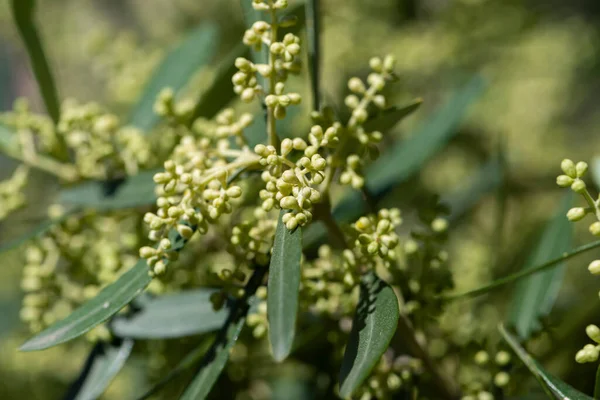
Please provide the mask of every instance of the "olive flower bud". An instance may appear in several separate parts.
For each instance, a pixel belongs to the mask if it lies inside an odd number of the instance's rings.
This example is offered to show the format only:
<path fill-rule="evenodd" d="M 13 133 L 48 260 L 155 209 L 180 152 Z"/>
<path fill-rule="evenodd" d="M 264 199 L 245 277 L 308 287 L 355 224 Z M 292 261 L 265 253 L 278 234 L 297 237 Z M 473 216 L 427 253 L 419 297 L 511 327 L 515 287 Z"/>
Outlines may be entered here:
<path fill-rule="evenodd" d="M 568 176 L 572 178 L 576 178 L 577 176 L 575 165 L 572 160 L 568 159 L 564 159 L 561 163 L 561 168 L 564 173 Z"/>
<path fill-rule="evenodd" d="M 567 213 L 567 218 L 571 221 L 578 221 L 585 217 L 586 213 L 585 209 L 581 207 L 574 207 L 576 208 L 571 208 Z"/>

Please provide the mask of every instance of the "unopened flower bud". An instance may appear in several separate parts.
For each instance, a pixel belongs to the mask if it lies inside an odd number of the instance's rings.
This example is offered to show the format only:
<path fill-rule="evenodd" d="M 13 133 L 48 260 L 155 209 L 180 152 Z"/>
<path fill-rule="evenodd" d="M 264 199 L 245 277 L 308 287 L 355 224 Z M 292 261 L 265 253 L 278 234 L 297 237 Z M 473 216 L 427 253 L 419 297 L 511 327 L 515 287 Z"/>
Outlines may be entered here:
<path fill-rule="evenodd" d="M 600 260 L 594 260 L 588 265 L 588 269 L 591 274 L 596 275 L 600 275 Z"/>
<path fill-rule="evenodd" d="M 589 232 L 595 236 L 600 236 L 600 221 L 596 221 L 589 226 Z"/>
<path fill-rule="evenodd" d="M 577 193 L 581 194 L 582 193 L 586 190 L 586 185 L 584 181 L 577 179 L 576 179 L 571 186 L 571 189 Z"/>
<path fill-rule="evenodd" d="M 577 176 L 575 165 L 572 160 L 568 159 L 564 159 L 561 163 L 561 168 L 564 173 L 568 176 L 572 178 L 576 178 Z"/>
<path fill-rule="evenodd" d="M 581 161 L 577 163 L 575 167 L 576 171 L 576 175 L 580 178 L 584 176 L 587 171 L 588 167 L 588 164 L 585 162 Z"/>
<path fill-rule="evenodd" d="M 571 221 L 578 221 L 585 217 L 586 213 L 585 209 L 581 207 L 574 207 L 576 208 L 571 208 L 567 213 L 567 218 Z"/>
<path fill-rule="evenodd" d="M 562 187 L 566 187 L 570 186 L 573 183 L 574 179 L 566 175 L 559 175 L 556 180 L 557 185 L 561 186 Z"/>

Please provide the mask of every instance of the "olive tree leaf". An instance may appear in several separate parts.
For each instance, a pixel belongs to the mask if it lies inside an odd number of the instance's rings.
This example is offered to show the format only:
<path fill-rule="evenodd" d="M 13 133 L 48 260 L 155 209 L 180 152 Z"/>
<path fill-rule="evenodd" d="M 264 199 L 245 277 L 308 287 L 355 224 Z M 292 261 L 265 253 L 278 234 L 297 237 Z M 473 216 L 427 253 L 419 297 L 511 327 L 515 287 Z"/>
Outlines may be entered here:
<path fill-rule="evenodd" d="M 55 81 L 36 26 L 34 20 L 34 15 L 36 4 L 36 0 L 11 0 L 13 16 L 20 35 L 25 45 L 32 67 L 35 77 L 37 81 L 47 110 L 54 123 L 58 123 L 60 116 L 60 104 L 57 92 Z"/>
<path fill-rule="evenodd" d="M 594 390 L 594 398 L 596 399 L 600 399 L 600 366 L 599 366 L 596 373 L 595 383 Z"/>
<path fill-rule="evenodd" d="M 300 226 L 291 232 L 281 220 L 286 211 L 282 210 L 279 215 L 269 269 L 268 285 L 267 314 L 269 325 L 269 336 L 274 359 L 278 362 L 283 361 L 290 353 L 294 339 L 300 281 L 300 265 L 302 253 L 302 234 Z"/>
<path fill-rule="evenodd" d="M 116 336 L 141 339 L 176 338 L 204 333 L 217 330 L 223 325 L 227 318 L 228 307 L 215 312 L 209 297 L 216 290 L 203 288 L 154 298 L 145 303 L 141 309 L 128 316 L 118 316 L 111 321 L 111 330 Z"/>
<path fill-rule="evenodd" d="M 103 322 L 119 311 L 136 297 L 150 282 L 149 270 L 145 260 L 141 259 L 135 266 L 125 273 L 116 281 L 102 290 L 97 296 L 83 304 L 66 318 L 51 326 L 23 344 L 19 350 L 23 351 L 31 351 L 42 350 L 68 341 L 82 335 Z"/>
<path fill-rule="evenodd" d="M 82 371 L 79 377 L 71 387 L 64 400 L 96 400 L 102 395 L 113 379 L 123 367 L 130 355 L 134 345 L 134 341 L 130 339 L 126 339 L 110 343 L 100 342 L 95 345 L 87 359 Z"/>
<path fill-rule="evenodd" d="M 506 330 L 504 326 L 500 325 L 499 330 L 506 341 L 540 383 L 545 390 L 557 400 L 562 400 L 566 399 L 575 400 L 593 400 L 593 398 L 585 394 L 580 392 L 561 380 L 548 373 L 536 360 L 531 357 L 519 343 L 517 338 Z"/>
<path fill-rule="evenodd" d="M 306 6 L 307 46 L 309 65 L 309 69 L 311 80 L 311 86 L 313 101 L 313 110 L 320 110 L 320 23 L 319 0 L 306 0 Z"/>
<path fill-rule="evenodd" d="M 419 98 L 406 105 L 401 107 L 392 107 L 385 110 L 375 117 L 368 120 L 365 124 L 365 130 L 370 131 L 368 132 L 375 131 L 385 132 L 391 129 L 405 118 L 419 109 L 423 102 L 424 101 Z"/>
<path fill-rule="evenodd" d="M 134 266 L 122 275 L 114 282 L 106 287 L 95 297 L 89 300 L 64 319 L 54 324 L 23 344 L 19 350 L 26 351 L 32 351 L 45 349 L 65 342 L 82 335 L 107 320 L 118 312 L 136 297 L 141 294 L 143 290 L 151 281 L 147 264 L 145 259 L 140 259 Z M 180 251 L 188 241 L 182 237 L 174 229 L 169 232 L 169 238 L 172 244 L 172 251 Z"/>
<path fill-rule="evenodd" d="M 130 120 L 131 124 L 145 131 L 149 130 L 159 121 L 159 116 L 154 113 L 153 108 L 157 96 L 163 88 L 170 87 L 177 93 L 189 80 L 192 75 L 200 68 L 210 63 L 218 48 L 219 33 L 217 27 L 212 24 L 205 23 L 194 31 L 177 47 L 170 52 L 156 70 L 146 86 L 140 99 L 134 108 Z"/>
<path fill-rule="evenodd" d="M 564 268 L 564 263 L 558 263 L 553 268 L 529 277 L 517 283 L 509 311 L 509 324 L 515 328 L 518 335 L 523 339 L 528 338 L 532 333 L 541 328 L 539 318 L 548 314 L 551 310 L 559 291 L 563 276 Z M 563 254 L 571 248 L 572 234 L 572 225 L 567 218 L 566 214 L 572 202 L 572 195 L 570 191 L 562 201 L 555 216 L 548 224 L 542 235 L 538 244 L 530 256 L 523 269 L 526 270 Z"/>
<path fill-rule="evenodd" d="M 361 279 L 361 290 L 359 302 L 353 322 L 352 328 L 343 359 L 340 374 L 340 395 L 344 398 L 350 397 L 366 378 L 385 352 L 396 330 L 399 317 L 399 311 L 398 300 L 392 288 L 385 282 L 373 273 L 369 273 Z"/>
<path fill-rule="evenodd" d="M 256 301 L 254 295 L 257 289 L 262 283 L 267 269 L 259 266 L 255 266 L 254 271 L 248 282 L 245 286 L 245 294 L 243 298 L 235 300 L 230 310 L 229 315 L 225 323 L 218 333 L 213 344 L 203 358 L 196 375 L 193 380 L 184 393 L 180 400 L 200 400 L 206 398 L 221 373 L 227 362 L 231 350 L 238 338 L 244 326 L 248 311 Z"/>
<path fill-rule="evenodd" d="M 60 191 L 58 200 L 60 204 L 67 206 L 77 206 L 83 208 L 92 208 L 103 211 L 123 209 L 155 204 L 156 198 L 155 189 L 156 185 L 153 179 L 154 174 L 162 170 L 157 169 L 155 170 L 142 171 L 136 175 L 128 177 L 126 181 L 117 185 L 115 191 L 111 193 L 107 193 L 107 187 L 106 182 L 93 181 L 82 183 Z"/>
<path fill-rule="evenodd" d="M 475 76 L 450 99 L 450 101 L 426 120 L 425 124 L 412 135 L 410 139 L 383 153 L 380 158 L 367 169 L 366 183 L 371 193 L 377 194 L 384 190 L 388 187 L 406 179 L 419 170 L 424 163 L 439 151 L 456 132 L 459 125 L 468 109 L 483 92 L 484 82 L 480 76 Z"/>

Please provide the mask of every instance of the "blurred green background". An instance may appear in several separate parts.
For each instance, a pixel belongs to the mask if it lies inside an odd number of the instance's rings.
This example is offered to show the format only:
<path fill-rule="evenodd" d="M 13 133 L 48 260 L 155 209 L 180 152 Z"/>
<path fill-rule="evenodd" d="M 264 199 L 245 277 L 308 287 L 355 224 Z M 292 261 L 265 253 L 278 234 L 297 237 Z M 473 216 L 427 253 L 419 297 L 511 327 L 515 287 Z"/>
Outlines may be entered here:
<path fill-rule="evenodd" d="M 591 161 L 600 151 L 598 92 L 600 88 L 600 1 L 590 0 L 322 0 L 322 39 L 323 89 L 327 103 L 341 105 L 348 76 L 365 74 L 369 57 L 391 53 L 398 59 L 397 71 L 400 78 L 391 95 L 397 104 L 420 96 L 425 101 L 420 110 L 390 134 L 397 138 L 407 138 L 466 80 L 479 74 L 486 81 L 486 92 L 470 107 L 455 136 L 418 173 L 386 199 L 388 205 L 399 205 L 408 215 L 424 193 L 440 193 L 443 199 L 466 202 L 469 208 L 452 220 L 450 252 L 458 292 L 476 287 L 521 268 L 545 222 L 554 215 L 563 194 L 554 183 L 562 157 Z M 161 58 L 194 28 L 209 20 L 219 23 L 222 36 L 220 54 L 225 55 L 240 39 L 244 29 L 239 0 L 38 0 L 37 20 L 57 79 L 61 98 L 73 97 L 83 101 L 98 101 L 117 114 L 126 115 Z M 76 376 L 90 346 L 84 341 L 36 353 L 16 352 L 28 332 L 19 322 L 21 249 L 2 254 L 0 273 L 0 399 L 58 399 Z M 530 348 L 553 371 L 581 390 L 591 391 L 595 366 L 574 364 L 574 353 L 585 341 L 584 326 L 598 321 L 597 279 L 590 279 L 586 267 L 593 253 L 569 261 L 556 303 L 544 324 L 549 329 Z M 44 111 L 25 51 L 11 18 L 8 1 L 0 3 L 0 110 L 9 110 L 15 97 L 29 97 L 35 110 Z M 505 288 L 480 299 L 454 303 L 441 321 L 463 330 L 480 331 L 483 338 L 494 334 L 497 322 L 504 318 L 513 288 Z M 126 399 L 142 378 L 135 360 L 111 386 L 105 399 Z M 0 223 L 0 244 L 33 224 L 41 217 L 30 211 Z M 31 204 L 51 190 L 40 175 L 28 190 Z M 214 70 L 202 70 L 188 87 L 190 93 L 200 93 Z M 281 380 L 263 387 L 272 398 L 289 399 L 292 393 L 280 394 Z M 591 240 L 585 225 L 576 227 L 574 246 Z M 0 178 L 8 177 L 15 165 L 0 157 Z M 476 190 L 473 179 L 480 179 L 485 190 Z"/>

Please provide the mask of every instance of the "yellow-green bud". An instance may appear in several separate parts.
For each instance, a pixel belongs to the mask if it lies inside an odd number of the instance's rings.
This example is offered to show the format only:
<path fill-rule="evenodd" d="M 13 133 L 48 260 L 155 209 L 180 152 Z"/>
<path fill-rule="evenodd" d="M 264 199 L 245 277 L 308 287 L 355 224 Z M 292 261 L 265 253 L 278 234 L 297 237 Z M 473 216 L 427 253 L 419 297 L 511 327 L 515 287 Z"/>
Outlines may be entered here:
<path fill-rule="evenodd" d="M 435 218 L 432 222 L 431 226 L 433 231 L 438 233 L 442 233 L 446 231 L 448 227 L 448 222 L 446 219 L 440 218 Z"/>
<path fill-rule="evenodd" d="M 194 232 L 192 228 L 186 225 L 180 224 L 176 227 L 177 231 L 185 240 L 190 239 Z"/>
<path fill-rule="evenodd" d="M 570 186 L 573 183 L 574 179 L 566 175 L 559 175 L 556 180 L 557 185 L 561 186 L 562 187 L 566 187 Z"/>
<path fill-rule="evenodd" d="M 474 359 L 475 363 L 479 365 L 483 365 L 487 363 L 489 360 L 489 355 L 486 351 L 482 350 L 480 350 L 475 354 Z"/>
<path fill-rule="evenodd" d="M 589 232 L 595 236 L 600 236 L 600 221 L 596 221 L 589 226 Z"/>
<path fill-rule="evenodd" d="M 571 189 L 577 193 L 581 194 L 582 193 L 586 190 L 586 186 L 585 182 L 579 179 L 576 179 L 571 186 Z"/>
<path fill-rule="evenodd" d="M 580 177 L 584 176 L 587 171 L 588 167 L 588 164 L 585 162 L 581 161 L 577 163 L 575 167 L 576 171 L 577 177 L 582 178 Z"/>
<path fill-rule="evenodd" d="M 586 333 L 589 338 L 598 343 L 600 343 L 600 328 L 595 325 L 591 324 L 586 327 Z"/>
<path fill-rule="evenodd" d="M 510 361 L 511 357 L 509 353 L 505 351 L 500 351 L 496 354 L 495 359 L 496 365 L 503 366 L 507 365 Z"/>
<path fill-rule="evenodd" d="M 510 377 L 507 372 L 501 371 L 496 374 L 494 378 L 494 384 L 499 387 L 503 387 L 507 385 L 510 381 Z"/>
<path fill-rule="evenodd" d="M 580 207 L 574 207 L 576 208 L 571 208 L 567 213 L 567 218 L 571 221 L 578 221 L 584 218 L 586 214 L 586 210 L 584 208 Z"/>
<path fill-rule="evenodd" d="M 572 178 L 576 178 L 577 177 L 577 173 L 574 162 L 572 160 L 568 159 L 564 159 L 561 163 L 561 168 L 564 173 L 568 176 Z"/>
<path fill-rule="evenodd" d="M 353 77 L 349 79 L 348 83 L 348 87 L 352 92 L 359 93 L 364 93 L 366 90 L 366 88 L 362 80 L 361 80 L 357 77 Z"/>
<path fill-rule="evenodd" d="M 146 259 L 156 255 L 156 249 L 152 248 L 154 247 L 145 246 L 141 248 L 140 247 L 139 253 L 141 258 L 145 258 Z"/>
<path fill-rule="evenodd" d="M 383 63 L 380 57 L 374 57 L 369 60 L 369 62 L 370 68 L 374 70 L 376 72 L 380 72 L 382 71 Z"/>
<path fill-rule="evenodd" d="M 589 272 L 593 274 L 594 275 L 600 275 L 600 260 L 595 260 L 591 262 L 588 267 Z"/>

